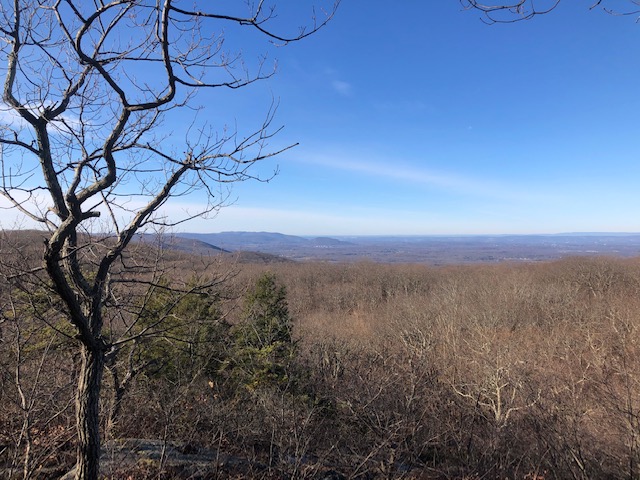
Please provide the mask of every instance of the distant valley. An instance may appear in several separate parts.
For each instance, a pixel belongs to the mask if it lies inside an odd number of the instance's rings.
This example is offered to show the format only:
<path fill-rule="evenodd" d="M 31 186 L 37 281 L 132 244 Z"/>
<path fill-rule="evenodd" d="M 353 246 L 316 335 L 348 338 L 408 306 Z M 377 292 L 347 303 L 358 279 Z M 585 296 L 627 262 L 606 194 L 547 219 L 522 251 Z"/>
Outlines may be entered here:
<path fill-rule="evenodd" d="M 220 233 L 178 233 L 173 244 L 181 250 L 204 254 L 217 254 L 221 251 L 234 252 L 250 252 L 271 255 L 285 259 L 299 261 L 349 262 L 366 260 L 385 263 L 422 263 L 435 265 L 480 263 L 545 261 L 570 256 L 594 256 L 599 255 L 629 257 L 640 255 L 640 233 L 575 233 L 544 235 L 474 235 L 452 236 L 361 236 L 305 237 L 266 232 L 224 232 Z"/>

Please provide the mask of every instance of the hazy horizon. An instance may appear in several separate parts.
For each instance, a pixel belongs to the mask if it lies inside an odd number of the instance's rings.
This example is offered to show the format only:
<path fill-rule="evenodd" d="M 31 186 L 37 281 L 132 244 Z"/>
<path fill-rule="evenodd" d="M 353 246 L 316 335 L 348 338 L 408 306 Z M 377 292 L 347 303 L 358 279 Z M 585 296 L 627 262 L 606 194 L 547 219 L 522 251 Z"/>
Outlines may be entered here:
<path fill-rule="evenodd" d="M 224 234 L 239 234 L 243 233 L 260 234 L 267 234 L 291 236 L 306 238 L 316 238 L 320 237 L 343 238 L 370 237 L 457 237 L 490 236 L 627 236 L 640 235 L 640 232 L 567 232 L 547 233 L 543 232 L 535 233 L 480 233 L 460 234 L 454 233 L 432 234 L 404 234 L 400 233 L 394 234 L 321 234 L 307 233 L 295 234 L 279 231 L 268 231 L 258 230 L 254 231 L 248 230 L 230 230 L 228 231 L 194 232 L 190 231 L 174 232 L 169 233 L 178 236 L 182 234 L 207 235 Z"/>

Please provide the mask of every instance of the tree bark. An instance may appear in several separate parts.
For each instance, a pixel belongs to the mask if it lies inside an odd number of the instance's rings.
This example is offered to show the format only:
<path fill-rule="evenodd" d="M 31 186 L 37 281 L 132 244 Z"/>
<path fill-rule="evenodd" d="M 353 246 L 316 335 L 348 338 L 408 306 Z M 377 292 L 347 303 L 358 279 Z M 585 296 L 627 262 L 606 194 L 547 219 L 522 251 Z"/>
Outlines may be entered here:
<path fill-rule="evenodd" d="M 75 480 L 97 480 L 99 475 L 100 453 L 100 437 L 99 404 L 101 385 L 104 363 L 104 351 L 100 348 L 91 348 L 85 345 L 81 346 L 81 362 L 76 400 L 76 417 L 78 438 L 77 463 L 76 467 Z"/>

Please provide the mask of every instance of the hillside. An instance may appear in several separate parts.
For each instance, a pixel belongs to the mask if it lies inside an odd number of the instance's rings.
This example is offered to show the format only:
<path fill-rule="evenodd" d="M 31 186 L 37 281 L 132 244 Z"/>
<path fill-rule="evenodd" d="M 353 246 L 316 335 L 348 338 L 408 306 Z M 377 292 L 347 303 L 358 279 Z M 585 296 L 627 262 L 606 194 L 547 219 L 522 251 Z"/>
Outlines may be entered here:
<path fill-rule="evenodd" d="M 259 252 L 252 263 L 239 263 L 230 252 L 211 256 L 187 251 L 208 246 L 187 242 L 188 249 L 153 249 L 151 244 L 136 243 L 111 278 L 109 303 L 118 301 L 119 309 L 104 305 L 105 341 L 113 345 L 103 379 L 102 420 L 106 445 L 103 475 L 110 479 L 345 479 L 349 478 L 430 480 L 483 478 L 620 480 L 633 478 L 640 467 L 640 438 L 637 420 L 640 401 L 640 258 L 582 256 L 543 262 L 493 262 L 439 266 L 374 262 L 264 262 Z M 75 450 L 74 401 L 79 354 L 65 312 L 40 274 L 41 239 L 37 232 L 6 232 L 0 239 L 3 263 L 0 272 L 0 477 L 22 478 L 24 469 L 33 478 L 58 478 L 73 467 Z M 13 268 L 31 268 L 27 275 L 13 276 Z M 85 268 L 93 268 L 89 251 Z"/>

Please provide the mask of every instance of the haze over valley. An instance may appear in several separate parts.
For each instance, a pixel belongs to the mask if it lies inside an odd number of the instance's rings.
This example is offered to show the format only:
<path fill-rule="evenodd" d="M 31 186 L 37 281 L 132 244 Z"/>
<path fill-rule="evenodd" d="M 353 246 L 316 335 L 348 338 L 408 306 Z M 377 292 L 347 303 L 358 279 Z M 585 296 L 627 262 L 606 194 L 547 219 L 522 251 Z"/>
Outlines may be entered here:
<path fill-rule="evenodd" d="M 333 262 L 370 261 L 388 263 L 423 263 L 433 265 L 464 263 L 491 263 L 509 261 L 541 261 L 573 256 L 597 256 L 601 255 L 625 257 L 637 256 L 640 252 L 640 233 L 572 233 L 549 235 L 495 235 L 421 236 L 355 236 L 309 237 L 266 232 L 222 232 L 218 233 L 177 233 L 175 241 L 181 249 L 210 254 L 218 252 L 213 247 L 229 251 L 258 252 L 277 256 L 292 260 L 316 260 Z M 184 239 L 202 242 L 197 244 L 185 242 Z"/>

